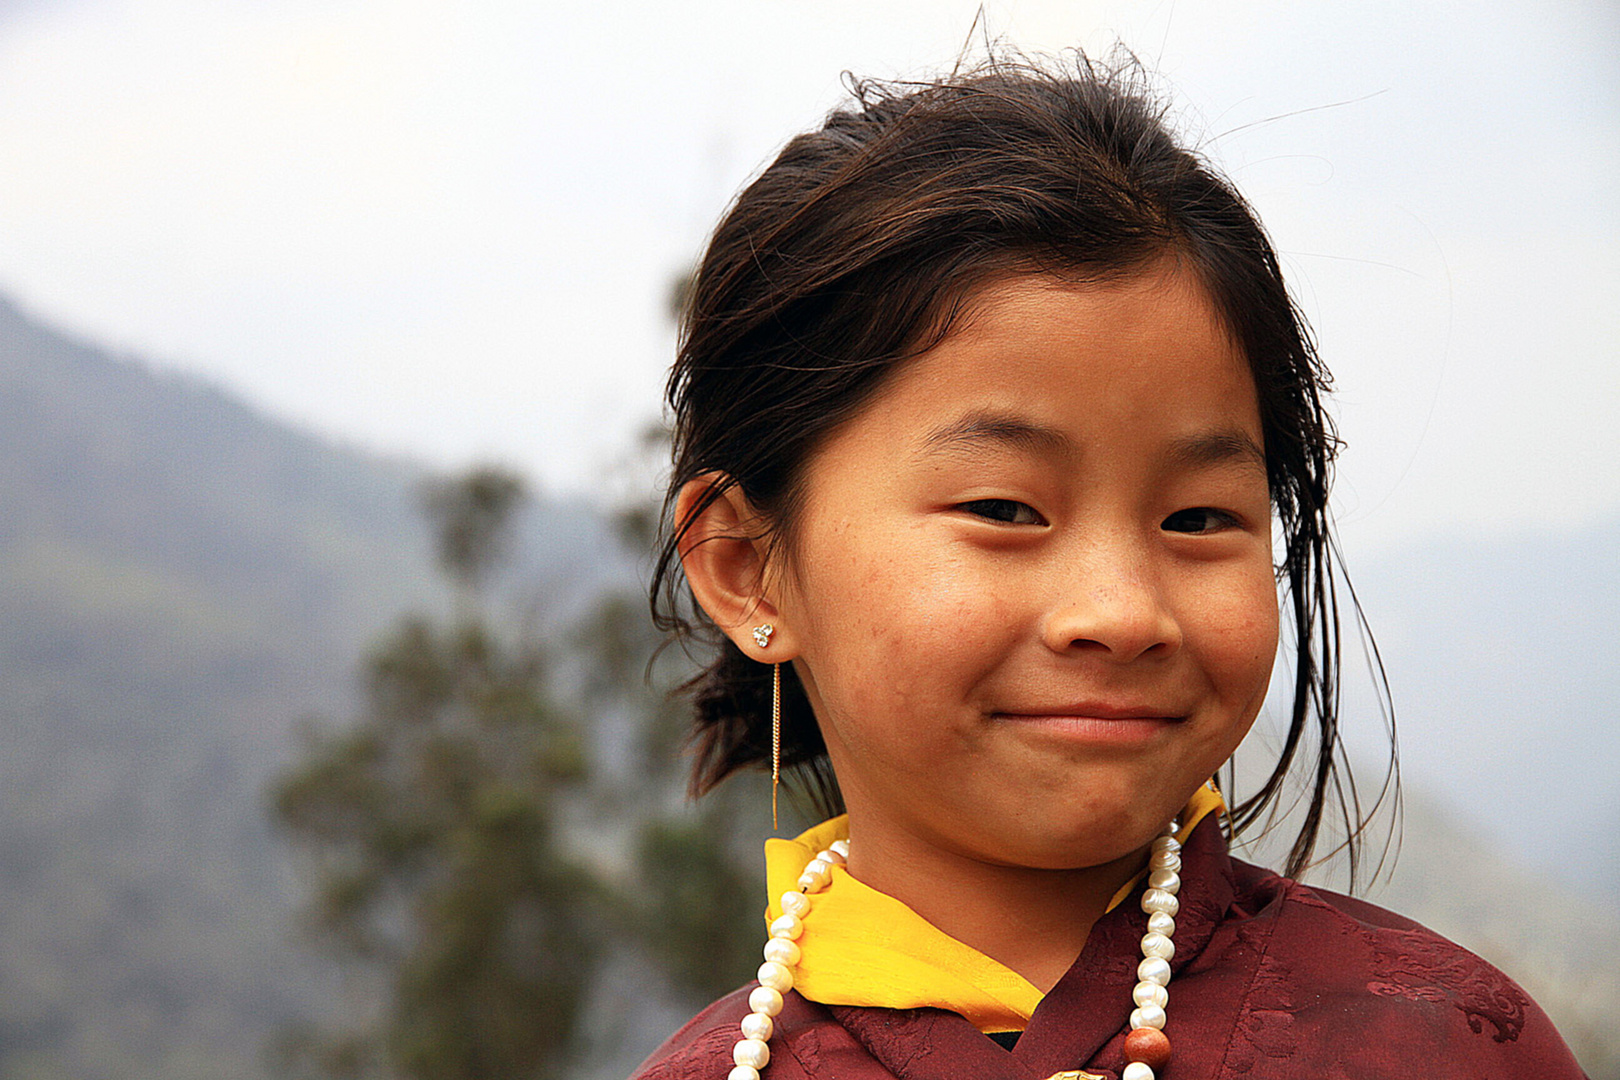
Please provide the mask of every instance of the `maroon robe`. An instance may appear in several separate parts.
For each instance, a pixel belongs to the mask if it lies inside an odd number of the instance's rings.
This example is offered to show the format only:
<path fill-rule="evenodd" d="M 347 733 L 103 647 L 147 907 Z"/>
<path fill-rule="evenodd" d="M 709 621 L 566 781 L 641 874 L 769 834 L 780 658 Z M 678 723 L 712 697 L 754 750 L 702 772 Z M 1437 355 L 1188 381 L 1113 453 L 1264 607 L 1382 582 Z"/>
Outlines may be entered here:
<path fill-rule="evenodd" d="M 1305 886 L 1230 857 L 1214 814 L 1199 824 L 1185 846 L 1166 1030 L 1173 1058 L 1155 1074 L 1162 1080 L 1295 1080 L 1421 1078 L 1574 1080 L 1585 1076 L 1547 1017 L 1512 980 L 1469 952 L 1408 920 L 1349 897 Z M 1005 1050 L 956 1013 L 932 1008 L 906 1010 L 820 1005 L 790 992 L 770 1044 L 772 1058 L 763 1080 L 1044 1080 L 1058 1072 L 1079 1069 L 1112 1080 L 1119 1078 L 1146 916 L 1129 901 L 1097 921 L 1079 959 L 1040 1004 L 1013 1050 Z M 631 1080 L 725 1080 L 752 983 L 706 1008 L 642 1063 Z"/>

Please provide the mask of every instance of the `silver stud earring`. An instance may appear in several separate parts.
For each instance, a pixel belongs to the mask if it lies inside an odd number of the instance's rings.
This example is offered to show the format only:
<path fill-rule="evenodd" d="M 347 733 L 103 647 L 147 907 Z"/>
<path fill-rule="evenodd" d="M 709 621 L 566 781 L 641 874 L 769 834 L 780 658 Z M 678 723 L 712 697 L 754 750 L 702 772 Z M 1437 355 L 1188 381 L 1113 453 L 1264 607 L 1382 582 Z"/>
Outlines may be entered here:
<path fill-rule="evenodd" d="M 774 626 L 768 623 L 753 627 L 752 634 L 756 645 L 762 649 L 768 647 L 771 637 L 775 631 Z"/>

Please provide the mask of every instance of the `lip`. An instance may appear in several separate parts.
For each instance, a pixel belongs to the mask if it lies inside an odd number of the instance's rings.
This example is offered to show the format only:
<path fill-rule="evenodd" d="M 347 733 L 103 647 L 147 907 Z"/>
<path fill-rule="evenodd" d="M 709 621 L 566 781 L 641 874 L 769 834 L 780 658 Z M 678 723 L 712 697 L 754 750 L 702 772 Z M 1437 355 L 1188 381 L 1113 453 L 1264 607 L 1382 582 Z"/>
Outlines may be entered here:
<path fill-rule="evenodd" d="M 1163 707 L 1095 702 L 1079 702 L 1051 707 L 1044 706 L 993 712 L 990 717 L 994 720 L 1067 740 L 1091 743 L 1128 744 L 1150 740 L 1185 720 L 1186 715 Z"/>

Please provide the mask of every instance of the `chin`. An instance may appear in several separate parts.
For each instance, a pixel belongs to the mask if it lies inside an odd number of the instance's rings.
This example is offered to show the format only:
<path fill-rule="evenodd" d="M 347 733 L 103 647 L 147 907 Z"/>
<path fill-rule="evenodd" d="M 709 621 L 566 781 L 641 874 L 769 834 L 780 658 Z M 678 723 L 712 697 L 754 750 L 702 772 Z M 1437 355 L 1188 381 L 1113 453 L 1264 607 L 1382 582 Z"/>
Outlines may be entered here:
<path fill-rule="evenodd" d="M 1092 818 L 1055 831 L 1049 824 L 1043 829 L 1011 832 L 999 841 L 991 837 L 990 850 L 997 852 L 998 859 L 1013 865 L 1042 870 L 1078 870 L 1104 865 L 1132 856 L 1146 847 L 1163 826 L 1164 820 L 1150 820 L 1151 815 L 1112 812 L 1100 820 Z"/>

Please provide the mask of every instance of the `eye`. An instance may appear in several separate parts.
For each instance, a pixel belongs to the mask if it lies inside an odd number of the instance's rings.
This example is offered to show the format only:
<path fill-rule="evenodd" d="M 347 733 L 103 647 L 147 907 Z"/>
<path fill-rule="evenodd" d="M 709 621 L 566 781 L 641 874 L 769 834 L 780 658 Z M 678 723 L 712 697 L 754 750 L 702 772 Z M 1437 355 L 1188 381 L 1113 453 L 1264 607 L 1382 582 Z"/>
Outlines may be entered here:
<path fill-rule="evenodd" d="M 1240 522 L 1234 515 L 1224 511 L 1207 507 L 1196 507 L 1177 511 L 1168 516 L 1160 526 L 1166 531 L 1189 534 L 1203 534 L 1216 532 L 1239 526 Z"/>
<path fill-rule="evenodd" d="M 958 508 L 965 512 L 989 520 L 1010 525 L 1046 525 L 1045 519 L 1029 505 L 1015 500 L 1005 499 L 983 499 L 960 504 Z"/>

